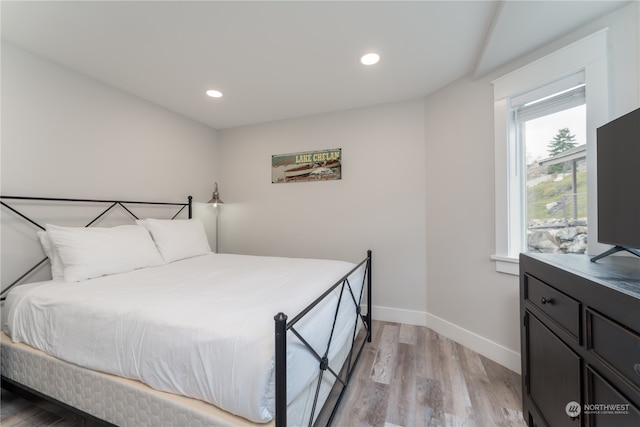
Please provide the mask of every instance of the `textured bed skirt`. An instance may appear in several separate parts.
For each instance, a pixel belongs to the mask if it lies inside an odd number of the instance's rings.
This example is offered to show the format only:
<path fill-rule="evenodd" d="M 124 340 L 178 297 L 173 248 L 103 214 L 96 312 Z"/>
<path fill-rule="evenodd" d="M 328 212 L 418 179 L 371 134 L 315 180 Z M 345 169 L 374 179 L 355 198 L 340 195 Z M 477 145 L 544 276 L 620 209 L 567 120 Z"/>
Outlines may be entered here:
<path fill-rule="evenodd" d="M 141 382 L 87 369 L 58 359 L 22 343 L 13 343 L 5 333 L 0 334 L 0 365 L 3 376 L 25 386 L 90 415 L 122 427 L 173 427 L 179 425 L 194 427 L 215 426 L 256 426 L 271 427 L 275 425 L 274 421 L 264 424 L 254 423 L 199 400 L 155 390 Z M 316 386 L 315 382 L 288 407 L 288 425 L 294 425 L 308 418 Z M 329 393 L 333 382 L 330 375 L 325 375 L 320 394 L 320 402 L 324 401 Z M 338 358 L 344 360 L 348 352 L 345 347 Z"/>

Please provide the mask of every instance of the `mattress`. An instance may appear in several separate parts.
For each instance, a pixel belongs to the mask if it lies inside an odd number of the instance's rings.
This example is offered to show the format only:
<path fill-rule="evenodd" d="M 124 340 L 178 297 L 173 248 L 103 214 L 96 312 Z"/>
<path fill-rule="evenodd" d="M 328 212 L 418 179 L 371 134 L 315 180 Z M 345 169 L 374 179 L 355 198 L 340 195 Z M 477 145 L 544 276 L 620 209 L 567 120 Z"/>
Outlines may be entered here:
<path fill-rule="evenodd" d="M 273 315 L 280 311 L 293 315 L 300 311 L 328 287 L 353 268 L 353 264 L 334 261 L 210 254 L 156 267 L 75 283 L 56 281 L 20 286 L 9 294 L 3 314 L 3 323 L 14 342 L 23 342 L 61 360 L 93 370 L 141 381 L 154 389 L 182 395 L 210 403 L 254 422 L 269 422 L 273 416 Z M 288 349 L 288 403 L 302 401 L 300 413 L 309 412 L 309 400 L 303 392 L 315 387 L 319 363 L 290 333 Z M 338 291 L 315 309 L 312 318 L 305 319 L 298 328 L 312 345 L 322 353 L 328 339 L 338 297 Z M 352 302 L 340 305 L 338 324 L 347 324 L 346 328 L 334 331 L 332 350 L 329 355 L 338 370 L 346 354 L 344 348 L 354 332 L 355 307 Z M 362 275 L 351 280 L 358 296 Z M 331 387 L 328 381 L 323 387 L 323 395 Z"/>

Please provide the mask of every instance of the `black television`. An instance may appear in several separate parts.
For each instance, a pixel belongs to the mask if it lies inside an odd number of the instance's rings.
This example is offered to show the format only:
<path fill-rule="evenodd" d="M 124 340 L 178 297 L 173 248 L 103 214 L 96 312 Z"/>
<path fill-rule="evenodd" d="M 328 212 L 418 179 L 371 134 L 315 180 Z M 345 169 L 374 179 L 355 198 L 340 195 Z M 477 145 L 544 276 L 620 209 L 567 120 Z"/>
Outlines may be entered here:
<path fill-rule="evenodd" d="M 598 242 L 614 245 L 611 249 L 592 258 L 594 262 L 603 257 L 621 251 L 627 251 L 640 257 L 640 107 L 602 126 L 597 129 L 597 176 Z"/>

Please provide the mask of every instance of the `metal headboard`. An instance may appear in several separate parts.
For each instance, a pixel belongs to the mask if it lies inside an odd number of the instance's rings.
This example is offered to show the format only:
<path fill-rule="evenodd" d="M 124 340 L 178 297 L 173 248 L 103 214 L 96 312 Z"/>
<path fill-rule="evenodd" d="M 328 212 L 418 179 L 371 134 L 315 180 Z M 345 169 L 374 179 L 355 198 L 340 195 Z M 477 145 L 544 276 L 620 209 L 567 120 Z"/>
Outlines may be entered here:
<path fill-rule="evenodd" d="M 192 218 L 192 196 L 188 196 L 188 201 L 185 203 L 163 202 L 130 201 L 118 200 L 90 199 L 66 198 L 35 197 L 21 196 L 8 196 L 0 195 L 0 205 L 4 207 L 19 217 L 38 228 L 44 231 L 45 227 L 33 220 L 13 206 L 9 205 L 8 201 L 40 201 L 62 203 L 66 202 L 77 203 L 108 204 L 109 206 L 87 223 L 84 227 L 89 227 L 105 215 L 115 207 L 120 206 L 135 219 L 139 219 L 137 215 L 132 212 L 132 210 L 125 205 L 131 205 L 174 206 L 180 209 L 170 219 L 175 219 L 186 207 L 189 220 Z M 9 285 L 0 291 L 0 300 L 4 300 L 8 291 L 13 287 L 18 284 L 49 259 L 46 257 L 22 274 Z"/>

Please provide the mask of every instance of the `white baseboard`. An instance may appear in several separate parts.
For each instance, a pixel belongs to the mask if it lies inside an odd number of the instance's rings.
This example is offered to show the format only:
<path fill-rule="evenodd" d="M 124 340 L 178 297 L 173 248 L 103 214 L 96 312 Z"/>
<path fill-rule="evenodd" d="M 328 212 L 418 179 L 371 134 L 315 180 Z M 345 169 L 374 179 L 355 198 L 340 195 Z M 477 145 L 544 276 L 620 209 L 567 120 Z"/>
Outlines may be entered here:
<path fill-rule="evenodd" d="M 378 306 L 374 306 L 372 312 L 373 319 L 376 320 L 425 326 L 471 349 L 519 374 L 521 373 L 521 358 L 520 353 L 516 352 L 466 329 L 452 323 L 437 316 L 424 312 L 391 308 Z M 367 312 L 364 306 L 362 312 Z"/>
<path fill-rule="evenodd" d="M 389 308 L 390 307 L 373 306 L 372 315 L 373 319 L 383 321 L 416 325 L 423 326 L 427 326 L 426 321 L 426 312 Z M 366 314 L 366 305 L 362 305 L 362 312 Z"/>

